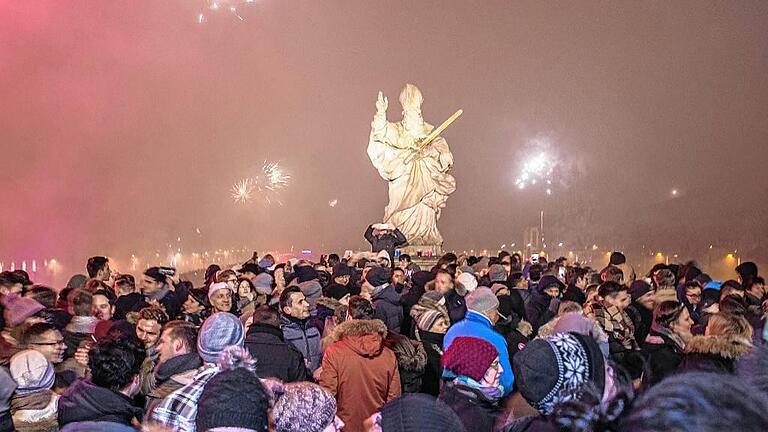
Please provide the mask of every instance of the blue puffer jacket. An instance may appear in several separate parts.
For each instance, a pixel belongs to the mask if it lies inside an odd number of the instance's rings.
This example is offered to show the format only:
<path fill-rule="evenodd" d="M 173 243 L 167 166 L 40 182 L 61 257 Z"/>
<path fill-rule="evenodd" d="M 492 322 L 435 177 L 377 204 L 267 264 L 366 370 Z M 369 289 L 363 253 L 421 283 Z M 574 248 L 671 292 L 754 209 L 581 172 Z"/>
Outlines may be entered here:
<path fill-rule="evenodd" d="M 500 379 L 501 384 L 504 388 L 504 395 L 506 396 L 512 392 L 514 381 L 514 376 L 510 362 L 506 341 L 503 336 L 494 330 L 491 321 L 483 315 L 474 311 L 467 311 L 465 319 L 451 326 L 444 338 L 443 347 L 445 352 L 456 337 L 475 337 L 485 340 L 493 345 L 498 351 L 500 363 L 503 369 Z"/>
<path fill-rule="evenodd" d="M 307 368 L 312 372 L 319 368 L 322 358 L 321 335 L 318 329 L 310 323 L 309 319 L 303 320 L 299 320 L 281 314 L 281 324 L 285 342 L 290 343 L 303 354 L 304 358 L 307 362 Z"/>

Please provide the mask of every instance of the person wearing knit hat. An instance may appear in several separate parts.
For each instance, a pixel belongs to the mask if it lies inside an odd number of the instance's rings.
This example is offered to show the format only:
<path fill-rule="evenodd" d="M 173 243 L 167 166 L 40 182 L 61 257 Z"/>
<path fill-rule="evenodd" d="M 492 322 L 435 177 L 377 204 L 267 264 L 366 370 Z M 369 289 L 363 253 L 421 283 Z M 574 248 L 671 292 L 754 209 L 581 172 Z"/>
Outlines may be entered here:
<path fill-rule="evenodd" d="M 54 431 L 58 429 L 57 416 L 59 396 L 51 390 L 54 384 L 55 376 L 53 365 L 40 353 L 34 350 L 25 350 L 16 354 L 11 358 L 9 370 L 17 386 L 16 392 L 12 400 L 11 411 L 15 427 L 19 432 L 34 431 Z"/>
<path fill-rule="evenodd" d="M 270 397 L 269 393 L 255 373 L 247 368 L 243 367 L 236 367 L 219 373 L 207 382 L 198 400 L 197 414 L 195 418 L 196 430 L 202 432 L 226 428 L 230 430 L 264 432 L 269 431 L 269 417 Z"/>
<path fill-rule="evenodd" d="M 242 322 L 235 315 L 225 312 L 220 312 L 214 314 L 205 320 L 199 331 L 197 345 L 198 354 L 204 363 L 194 377 L 193 381 L 187 385 L 175 391 L 160 401 L 147 415 L 152 421 L 171 427 L 175 430 L 195 432 L 196 428 L 196 419 L 198 408 L 198 402 L 207 385 L 222 369 L 216 362 L 235 363 L 227 360 L 237 356 L 252 360 L 243 347 L 245 332 Z M 236 398 L 229 397 L 230 402 Z"/>
<path fill-rule="evenodd" d="M 371 269 L 367 272 L 363 286 L 364 291 L 370 293 L 371 301 L 375 309 L 375 318 L 381 319 L 386 325 L 388 330 L 400 333 L 403 320 L 403 310 L 399 295 L 391 282 L 392 272 L 389 267 L 376 267 Z"/>
<path fill-rule="evenodd" d="M 390 266 L 391 268 L 391 258 L 389 254 L 386 250 L 383 250 L 378 252 L 376 256 L 376 261 L 380 266 L 389 268 Z"/>
<path fill-rule="evenodd" d="M 465 430 L 460 419 L 451 409 L 442 402 L 429 395 L 416 393 L 402 395 L 403 396 L 387 403 L 380 410 L 369 417 L 365 422 L 366 430 L 370 432 L 376 431 L 385 432 L 464 432 Z"/>
<path fill-rule="evenodd" d="M 606 361 L 598 345 L 591 337 L 573 333 L 560 333 L 541 339 L 536 339 L 528 343 L 514 358 L 514 368 L 518 390 L 527 402 L 543 415 L 549 415 L 558 404 L 580 398 L 583 391 L 590 387 L 600 392 L 599 400 L 610 400 L 615 394 L 618 377 L 610 367 L 606 367 Z"/>
<path fill-rule="evenodd" d="M 441 390 L 439 399 L 453 409 L 467 429 L 480 432 L 492 432 L 497 421 L 502 411 L 499 401 L 503 393 L 503 388 L 500 384 L 500 375 L 503 371 L 500 364 L 498 351 L 493 345 L 482 339 L 471 337 L 457 337 L 441 358 L 444 369 L 444 376 L 448 379 Z"/>
<path fill-rule="evenodd" d="M 2 296 L 1 300 L 5 310 L 3 311 L 6 327 L 15 327 L 20 325 L 46 308 L 42 304 L 28 297 L 24 297 L 14 294 L 10 294 Z"/>
<path fill-rule="evenodd" d="M 326 390 L 316 384 L 308 382 L 297 382 L 284 385 L 282 394 L 278 395 L 272 411 L 272 415 L 276 432 L 334 432 L 342 430 L 344 423 L 336 416 L 337 406 L 335 398 Z"/>
<path fill-rule="evenodd" d="M 340 263 L 334 266 L 332 270 L 332 282 L 322 290 L 325 296 L 340 300 L 351 293 L 350 288 L 350 283 L 353 273 L 353 269 L 346 264 Z"/>
<path fill-rule="evenodd" d="M 504 395 L 511 393 L 514 382 L 514 377 L 510 363 L 507 345 L 505 338 L 492 328 L 499 319 L 498 309 L 500 301 L 488 287 L 479 287 L 466 296 L 466 301 L 468 310 L 465 319 L 453 325 L 446 334 L 443 343 L 444 351 L 448 350 L 457 337 L 473 337 L 485 340 L 495 347 L 499 355 L 502 372 L 500 377 Z M 443 376 L 447 376 L 444 371 Z"/>
<path fill-rule="evenodd" d="M 471 292 L 475 290 L 478 286 L 478 282 L 474 275 L 466 272 L 461 274 L 456 278 L 456 282 L 462 286 L 466 292 Z"/>
<path fill-rule="evenodd" d="M 223 349 L 231 345 L 243 346 L 245 332 L 242 323 L 235 315 L 225 312 L 221 312 L 213 315 L 205 320 L 199 331 L 197 347 L 199 353 L 204 362 L 215 363 Z"/>
<path fill-rule="evenodd" d="M 635 340 L 641 343 L 645 340 L 650 330 L 653 318 L 653 312 L 656 302 L 656 296 L 651 285 L 643 280 L 636 280 L 630 284 L 629 293 L 632 301 L 625 311 L 631 320 L 634 326 L 634 330 Z"/>
<path fill-rule="evenodd" d="M 414 331 L 416 339 L 422 342 L 427 355 L 427 362 L 422 380 L 422 392 L 436 396 L 438 395 L 441 381 L 442 368 L 440 362 L 443 353 L 442 349 L 444 337 L 450 325 L 450 319 L 441 294 L 435 291 L 430 291 L 425 293 L 411 309 L 410 314 L 414 321 L 415 325 Z"/>
<path fill-rule="evenodd" d="M 494 264 L 489 267 L 488 272 L 488 276 L 491 282 L 506 282 L 508 276 L 506 271 L 504 267 L 500 264 Z"/>
<path fill-rule="evenodd" d="M 533 292 L 530 300 L 526 305 L 526 316 L 531 324 L 535 332 L 541 327 L 556 317 L 559 309 L 561 299 L 565 286 L 559 279 L 552 275 L 546 275 L 541 277 L 537 289 Z"/>
<path fill-rule="evenodd" d="M 232 307 L 233 290 L 227 282 L 219 282 L 211 285 L 208 292 L 208 297 L 214 312 L 230 312 Z"/>

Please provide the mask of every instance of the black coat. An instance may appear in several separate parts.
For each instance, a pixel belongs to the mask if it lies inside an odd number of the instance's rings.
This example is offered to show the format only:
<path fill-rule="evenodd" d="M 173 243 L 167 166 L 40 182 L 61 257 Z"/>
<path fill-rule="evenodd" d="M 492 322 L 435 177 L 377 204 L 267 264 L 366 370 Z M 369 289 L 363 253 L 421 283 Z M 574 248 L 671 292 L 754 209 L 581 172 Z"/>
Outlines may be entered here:
<path fill-rule="evenodd" d="M 393 351 L 397 360 L 402 393 L 415 393 L 421 390 L 422 384 L 427 358 L 425 350 L 421 342 L 409 338 L 393 331 L 388 331 L 386 337 L 382 344 Z"/>
<path fill-rule="evenodd" d="M 644 342 L 650 331 L 652 323 L 653 317 L 652 311 L 647 309 L 638 303 L 632 302 L 625 310 L 633 323 L 635 329 L 634 334 L 635 339 L 640 345 Z"/>
<path fill-rule="evenodd" d="M 345 296 L 349 294 L 351 295 L 351 291 L 349 285 L 351 285 L 351 282 L 346 286 L 338 284 L 336 282 L 332 282 L 323 289 L 324 296 L 340 300 Z"/>
<path fill-rule="evenodd" d="M 385 249 L 389 255 L 391 260 L 394 260 L 395 250 L 398 247 L 406 244 L 407 240 L 399 229 L 395 229 L 392 234 L 388 234 L 376 237 L 373 233 L 374 230 L 372 226 L 369 226 L 364 235 L 365 239 L 371 244 L 373 253 L 377 253 Z"/>
<path fill-rule="evenodd" d="M 564 293 L 562 299 L 564 301 L 572 301 L 577 303 L 583 306 L 586 302 L 587 298 L 585 293 L 579 288 L 574 284 L 569 284 Z"/>
<path fill-rule="evenodd" d="M 538 331 L 539 327 L 547 323 L 557 315 L 560 303 L 559 299 L 555 299 L 543 293 L 535 293 L 532 297 L 530 301 L 526 306 L 526 315 L 533 329 L 535 335 Z"/>
<path fill-rule="evenodd" d="M 666 377 L 677 371 L 683 359 L 683 352 L 672 339 L 665 335 L 654 331 L 651 331 L 646 341 L 642 344 L 642 348 L 648 355 L 648 360 L 646 373 L 644 376 L 644 381 L 647 385 L 651 386 L 656 384 Z"/>
<path fill-rule="evenodd" d="M 372 303 L 375 309 L 374 317 L 383 321 L 389 331 L 400 333 L 404 314 L 402 306 L 400 302 L 400 296 L 396 291 L 394 285 L 390 284 L 372 297 Z"/>
<path fill-rule="evenodd" d="M 286 382 L 307 381 L 311 375 L 308 371 L 302 353 L 291 344 L 284 341 L 281 329 L 265 324 L 253 324 L 249 327 L 244 345 L 256 361 L 256 371 L 258 376 L 263 378 L 274 377 Z"/>
<path fill-rule="evenodd" d="M 464 297 L 458 294 L 455 289 L 451 289 L 448 293 L 444 295 L 446 309 L 447 309 L 451 323 L 454 324 L 464 319 L 467 309 Z"/>
<path fill-rule="evenodd" d="M 98 421 L 119 423 L 130 426 L 133 418 L 141 421 L 142 409 L 133 404 L 133 400 L 125 395 L 113 391 L 109 389 L 97 386 L 88 380 L 80 379 L 71 385 L 60 398 L 58 404 L 58 420 L 60 428 L 69 423 L 89 421 Z"/>
<path fill-rule="evenodd" d="M 503 411 L 497 402 L 488 399 L 482 393 L 475 389 L 451 382 L 446 382 L 441 390 L 439 398 L 445 403 L 455 412 L 462 422 L 467 431 L 478 432 L 493 432 L 497 421 Z"/>
<path fill-rule="evenodd" d="M 421 392 L 437 396 L 439 395 L 442 372 L 441 362 L 443 341 L 445 334 L 422 331 L 419 330 L 418 333 L 425 350 L 427 357 L 427 362 L 425 366 L 424 374 L 422 380 L 422 387 Z"/>

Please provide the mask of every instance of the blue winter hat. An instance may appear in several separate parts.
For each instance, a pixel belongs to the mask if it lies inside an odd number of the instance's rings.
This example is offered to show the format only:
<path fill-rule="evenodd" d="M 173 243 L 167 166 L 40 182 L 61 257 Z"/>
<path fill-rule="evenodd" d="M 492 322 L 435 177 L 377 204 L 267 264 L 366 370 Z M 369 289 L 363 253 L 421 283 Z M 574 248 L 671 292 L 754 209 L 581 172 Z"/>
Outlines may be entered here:
<path fill-rule="evenodd" d="M 244 337 L 245 331 L 242 322 L 235 315 L 225 312 L 220 312 L 214 314 L 204 321 L 200 329 L 197 346 L 199 354 L 204 362 L 215 363 L 218 358 L 220 353 L 228 346 L 236 345 L 242 347 L 244 342 Z"/>
<path fill-rule="evenodd" d="M 707 289 L 713 289 L 719 291 L 720 291 L 722 285 L 722 281 L 713 280 L 709 282 L 704 286 L 705 291 Z"/>

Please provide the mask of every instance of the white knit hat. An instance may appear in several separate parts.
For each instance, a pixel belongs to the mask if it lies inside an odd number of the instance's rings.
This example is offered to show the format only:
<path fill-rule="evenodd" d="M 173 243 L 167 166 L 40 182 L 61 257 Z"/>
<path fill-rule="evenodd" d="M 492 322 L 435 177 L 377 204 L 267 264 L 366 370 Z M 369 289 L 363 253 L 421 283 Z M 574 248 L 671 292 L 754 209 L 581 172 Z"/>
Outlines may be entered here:
<path fill-rule="evenodd" d="M 462 273 L 457 277 L 456 281 L 462 285 L 469 293 L 473 291 L 478 287 L 478 282 L 474 275 L 469 273 Z"/>
<path fill-rule="evenodd" d="M 12 377 L 18 385 L 16 392 L 18 394 L 26 394 L 41 390 L 52 389 L 55 377 L 54 369 L 51 363 L 47 360 L 43 354 L 35 350 L 25 350 L 16 354 L 11 357 L 9 369 Z"/>
<path fill-rule="evenodd" d="M 215 292 L 220 290 L 225 289 L 232 291 L 232 290 L 229 285 L 225 282 L 218 282 L 220 283 L 215 283 L 210 285 L 209 287 L 208 294 L 209 299 L 211 299 Z"/>

